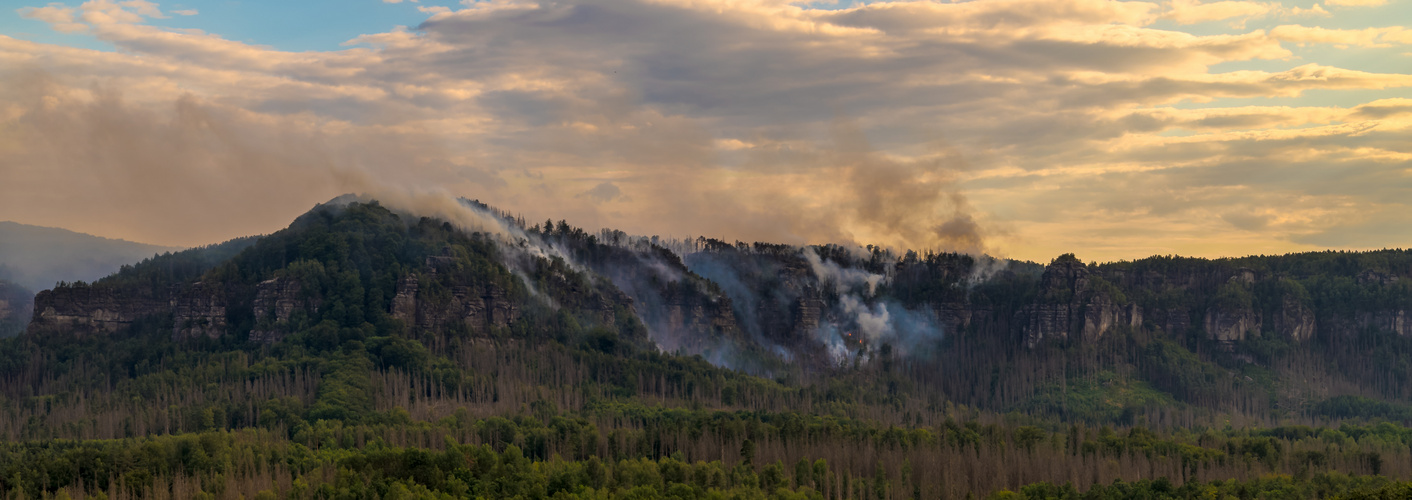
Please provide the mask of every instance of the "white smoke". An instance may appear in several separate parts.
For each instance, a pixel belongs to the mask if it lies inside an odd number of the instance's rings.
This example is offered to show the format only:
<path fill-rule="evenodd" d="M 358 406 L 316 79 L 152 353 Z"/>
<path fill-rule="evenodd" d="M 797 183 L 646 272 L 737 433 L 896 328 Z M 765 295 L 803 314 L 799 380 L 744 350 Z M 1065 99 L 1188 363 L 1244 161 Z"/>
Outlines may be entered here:
<path fill-rule="evenodd" d="M 345 179 L 349 184 L 364 187 L 364 192 L 350 197 L 339 197 L 339 201 L 377 202 L 391 210 L 416 217 L 430 217 L 448 222 L 462 232 L 483 234 L 495 238 L 504 254 L 506 267 L 522 281 L 529 293 L 552 308 L 559 308 L 552 298 L 539 292 L 528 272 L 536 260 L 551 261 L 558 258 L 576 272 L 584 272 L 585 267 L 579 264 L 562 248 L 522 229 L 511 221 L 445 191 L 409 188 L 402 188 L 363 181 L 365 177 L 350 175 Z"/>
<path fill-rule="evenodd" d="M 834 283 L 835 291 L 841 294 L 846 293 L 858 288 L 864 288 L 866 296 L 870 297 L 875 294 L 878 286 L 886 281 L 886 275 L 872 273 L 862 269 L 850 268 L 844 268 L 831 261 L 823 260 L 812 247 L 806 247 L 803 252 L 804 256 L 811 266 L 812 271 L 821 283 Z"/>
<path fill-rule="evenodd" d="M 822 343 L 835 366 L 856 360 L 864 363 L 884 344 L 891 345 L 897 355 L 906 356 L 926 351 L 944 332 L 931 311 L 912 311 L 895 302 L 875 299 L 879 286 L 888 283 L 888 276 L 853 267 L 844 267 L 831 260 L 821 258 L 813 247 L 807 247 L 802 253 L 820 283 L 831 284 L 839 297 L 833 313 L 837 324 L 825 321 L 816 333 L 816 338 Z M 866 353 L 862 359 L 856 359 L 860 353 Z"/>

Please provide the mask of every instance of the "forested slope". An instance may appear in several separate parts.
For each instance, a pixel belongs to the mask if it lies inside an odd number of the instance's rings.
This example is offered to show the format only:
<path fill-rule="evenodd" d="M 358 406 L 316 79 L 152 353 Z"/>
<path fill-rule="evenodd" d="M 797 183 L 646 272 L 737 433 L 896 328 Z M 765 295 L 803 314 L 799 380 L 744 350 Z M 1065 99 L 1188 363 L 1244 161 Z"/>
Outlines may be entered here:
<path fill-rule="evenodd" d="M 92 283 L 68 283 L 37 295 L 34 318 L 24 336 L 0 342 L 0 488 L 17 499 L 50 494 L 167 497 L 399 498 L 449 496 L 625 498 L 964 498 L 970 495 L 1106 498 L 1281 495 L 1292 498 L 1397 491 L 1396 480 L 1412 479 L 1407 326 L 1412 257 L 1408 252 L 1322 253 L 1216 260 L 1163 257 L 1097 265 L 1065 254 L 1046 266 L 957 254 L 640 238 L 609 230 L 590 233 L 561 222 L 530 225 L 469 200 L 464 206 L 492 225 L 474 228 L 394 212 L 374 202 L 322 205 L 274 234 L 155 257 Z"/>

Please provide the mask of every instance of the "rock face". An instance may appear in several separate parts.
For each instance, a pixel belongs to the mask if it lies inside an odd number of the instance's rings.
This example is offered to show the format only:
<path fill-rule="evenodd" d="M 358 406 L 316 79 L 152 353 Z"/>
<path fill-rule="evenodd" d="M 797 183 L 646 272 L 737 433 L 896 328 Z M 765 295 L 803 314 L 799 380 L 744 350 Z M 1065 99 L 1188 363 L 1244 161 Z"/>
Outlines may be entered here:
<path fill-rule="evenodd" d="M 1333 335 L 1340 337 L 1353 336 L 1368 330 L 1378 330 L 1396 333 L 1400 336 L 1412 336 L 1412 314 L 1406 309 L 1396 309 L 1394 310 L 1368 311 L 1357 311 L 1349 315 L 1341 315 L 1330 318 L 1325 324 Z"/>
<path fill-rule="evenodd" d="M 277 322 L 286 322 L 297 308 L 305 307 L 311 312 L 317 312 L 319 304 L 317 299 L 305 300 L 301 295 L 302 285 L 298 280 L 282 277 L 264 281 L 258 284 L 255 298 L 252 307 L 256 320 L 272 318 Z"/>
<path fill-rule="evenodd" d="M 783 340 L 789 342 L 812 338 L 814 334 L 821 326 L 826 306 L 825 302 L 816 290 L 807 290 L 805 294 L 797 299 L 791 307 L 792 319 L 792 326 Z"/>
<path fill-rule="evenodd" d="M 107 333 L 117 332 L 129 326 L 135 321 L 156 314 L 168 312 L 171 304 L 166 299 L 131 293 L 123 293 L 110 287 L 90 285 L 75 285 L 39 292 L 35 298 L 34 313 L 28 331 L 51 329 L 66 329 L 78 334 Z"/>
<path fill-rule="evenodd" d="M 718 347 L 718 343 L 724 338 L 739 333 L 739 327 L 729 298 L 690 291 L 680 286 L 667 288 L 660 291 L 662 301 L 661 318 L 647 313 L 645 320 L 655 342 L 665 351 L 705 352 Z"/>
<path fill-rule="evenodd" d="M 226 334 L 227 325 L 226 303 L 223 290 L 217 285 L 195 283 L 184 287 L 174 287 L 158 295 L 151 290 L 123 290 L 101 285 L 72 285 L 44 291 L 36 295 L 34 312 L 28 331 L 63 329 L 79 334 L 112 333 L 121 331 L 142 318 L 172 314 L 174 338 L 201 336 L 213 338 Z"/>
<path fill-rule="evenodd" d="M 1191 327 L 1191 311 L 1183 307 L 1178 308 L 1164 309 L 1157 317 L 1164 321 L 1161 324 L 1165 332 L 1172 334 L 1182 334 L 1188 331 Z"/>
<path fill-rule="evenodd" d="M 392 301 L 392 308 L 391 315 L 396 319 L 402 321 L 404 325 L 415 325 L 416 321 L 417 294 L 419 287 L 419 282 L 415 274 L 406 275 L 398 282 L 395 295 Z"/>
<path fill-rule="evenodd" d="M 449 297 L 437 298 L 421 297 L 422 288 L 418 276 L 410 274 L 399 280 L 395 296 L 393 297 L 391 314 L 409 328 L 437 330 L 459 323 L 475 334 L 486 334 L 493 328 L 506 328 L 520 315 L 519 307 L 507 299 L 504 290 L 494 286 L 457 285 L 451 288 Z"/>
<path fill-rule="evenodd" d="M 251 332 L 250 337 L 252 341 L 268 343 L 278 341 L 287 333 L 285 326 L 295 311 L 301 309 L 311 314 L 318 313 L 321 302 L 318 297 L 306 297 L 303 293 L 303 286 L 297 279 L 281 277 L 263 281 L 257 285 L 252 308 L 258 326 Z"/>
<path fill-rule="evenodd" d="M 180 338 L 202 336 L 214 339 L 225 334 L 227 326 L 227 313 L 223 290 L 218 286 L 199 282 L 175 294 L 170 303 L 174 322 L 174 338 Z"/>
<path fill-rule="evenodd" d="M 1016 323 L 1020 325 L 1025 344 L 1032 348 L 1049 339 L 1066 340 L 1075 336 L 1086 343 L 1097 340 L 1117 326 L 1135 327 L 1142 324 L 1142 311 L 1135 306 L 1119 304 L 1108 290 L 1092 286 L 1093 282 L 1089 269 L 1070 254 L 1057 259 L 1047 267 L 1041 279 L 1039 297 L 1036 302 L 1026 306 L 1017 313 Z"/>
<path fill-rule="evenodd" d="M 1400 280 L 1399 276 L 1394 275 L 1370 269 L 1366 269 L 1359 273 L 1357 280 L 1361 285 L 1391 285 L 1396 283 Z"/>
<path fill-rule="evenodd" d="M 1206 313 L 1203 324 L 1209 338 L 1227 345 L 1240 341 L 1245 340 L 1250 332 L 1259 333 L 1261 324 L 1260 317 L 1251 310 L 1242 308 L 1238 309 L 1228 310 L 1217 307 L 1211 307 Z"/>
<path fill-rule="evenodd" d="M 1303 342 L 1313 338 L 1317 331 L 1317 323 L 1315 315 L 1311 308 L 1295 297 L 1287 295 L 1283 299 L 1279 312 L 1273 319 L 1273 327 L 1278 334 L 1298 342 Z"/>
<path fill-rule="evenodd" d="M 507 300 L 505 290 L 495 286 L 463 286 L 453 286 L 450 302 L 442 307 L 424 307 L 419 309 L 421 323 L 434 330 L 455 321 L 463 322 L 473 333 L 482 334 L 490 332 L 492 328 L 507 328 L 519 315 L 519 306 Z"/>

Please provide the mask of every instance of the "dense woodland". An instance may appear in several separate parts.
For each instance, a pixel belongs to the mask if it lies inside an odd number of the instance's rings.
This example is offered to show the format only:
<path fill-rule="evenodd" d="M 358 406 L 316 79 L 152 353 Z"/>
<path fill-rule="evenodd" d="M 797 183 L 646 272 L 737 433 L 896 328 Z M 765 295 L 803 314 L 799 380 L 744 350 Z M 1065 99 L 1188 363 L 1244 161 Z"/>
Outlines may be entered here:
<path fill-rule="evenodd" d="M 1214 307 L 1277 313 L 1291 299 L 1324 319 L 1412 307 L 1412 252 L 1331 252 L 1215 261 L 1163 257 L 1093 266 L 1083 292 L 1126 306 L 1189 311 L 1183 331 L 1147 319 L 1092 339 L 1051 339 L 1028 347 L 1017 318 L 1035 302 L 1072 300 L 1045 286 L 1045 266 L 952 254 L 822 246 L 807 249 L 822 261 L 882 279 L 864 300 L 927 320 L 946 334 L 849 344 L 848 363 L 834 363 L 798 333 L 800 302 L 822 303 L 821 320 L 849 326 L 834 310 L 854 291 L 816 276 L 803 249 L 778 245 L 634 238 L 612 230 L 591 234 L 561 222 L 529 225 L 505 216 L 510 232 L 468 231 L 434 219 L 400 216 L 374 203 L 315 209 L 281 232 L 155 257 L 92 283 L 66 283 L 59 287 L 151 296 L 154 304 L 194 282 L 217 286 L 225 305 L 223 335 L 182 336 L 171 311 L 146 316 L 115 332 L 96 332 L 70 325 L 34 325 L 18 338 L 0 339 L 0 494 L 10 498 L 961 498 L 1403 498 L 1412 488 L 1412 394 L 1407 382 L 1412 338 L 1374 326 L 1350 332 L 1328 325 L 1307 339 L 1283 338 L 1272 320 L 1233 344 L 1202 332 L 1201 312 Z M 393 315 L 401 285 L 410 275 L 419 282 L 419 301 L 448 304 L 470 283 L 516 306 L 514 320 L 482 329 L 455 322 L 431 327 Z M 294 310 L 284 320 L 257 310 L 261 286 L 279 278 L 302 283 Z M 704 319 L 681 331 L 704 337 L 664 352 L 662 329 L 692 314 Z M 1182 287 L 1148 285 L 1141 276 L 1190 276 Z M 1240 269 L 1265 277 L 1250 284 L 1226 279 Z M 951 310 L 966 310 L 970 321 L 947 321 Z"/>

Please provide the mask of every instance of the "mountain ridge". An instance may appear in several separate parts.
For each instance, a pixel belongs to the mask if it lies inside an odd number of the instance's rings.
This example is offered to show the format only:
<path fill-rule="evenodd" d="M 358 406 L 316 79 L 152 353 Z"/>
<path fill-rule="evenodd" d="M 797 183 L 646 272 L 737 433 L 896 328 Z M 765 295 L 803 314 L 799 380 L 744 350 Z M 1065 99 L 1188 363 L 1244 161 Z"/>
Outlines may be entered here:
<path fill-rule="evenodd" d="M 31 290 L 44 290 L 59 282 L 92 281 L 117 271 L 121 265 L 135 263 L 145 258 L 181 249 L 97 236 L 61 228 L 31 225 L 8 221 L 0 221 L 0 276 Z"/>
<path fill-rule="evenodd" d="M 154 259 L 93 283 L 68 285 L 38 294 L 30 330 L 119 331 L 152 316 L 170 315 L 172 338 L 230 336 L 268 344 L 315 327 L 391 331 L 432 339 L 452 332 L 473 337 L 564 337 L 561 331 L 610 331 L 634 346 L 704 357 L 715 364 L 761 374 L 825 370 L 899 358 L 920 364 L 967 363 L 983 354 L 1001 359 L 1019 351 L 1043 366 L 1045 353 L 1140 340 L 1146 350 L 1197 353 L 1198 366 L 1149 364 L 1138 378 L 1190 405 L 1219 406 L 1231 398 L 1271 394 L 1270 410 L 1308 412 L 1313 407 L 1289 408 L 1288 401 L 1330 398 L 1328 386 L 1280 382 L 1264 385 L 1209 378 L 1221 370 L 1249 371 L 1272 363 L 1271 351 L 1306 353 L 1321 350 L 1355 356 L 1345 347 L 1368 335 L 1390 334 L 1398 353 L 1412 343 L 1412 254 L 1406 251 L 1322 252 L 1209 260 L 1168 256 L 1090 265 L 1067 253 L 1045 266 L 959 254 L 897 253 L 879 248 L 730 243 L 706 238 L 665 243 L 606 229 L 594 235 L 561 222 L 529 226 L 476 201 L 462 200 L 465 206 L 508 224 L 492 232 L 464 232 L 434 219 L 400 216 L 384 207 L 342 198 L 305 214 L 285 231 Z M 355 272 L 332 260 L 300 261 L 307 239 L 336 234 L 339 223 L 359 232 L 376 225 L 381 244 L 357 236 L 355 244 L 400 245 L 426 237 L 414 254 L 370 258 Z M 1375 362 L 1323 374 L 1379 398 L 1407 401 L 1408 389 L 1377 381 L 1408 371 L 1394 360 L 1366 351 Z M 152 264 L 179 268 L 184 255 L 204 264 L 186 263 L 185 280 L 140 278 Z M 322 320 L 354 305 L 334 301 L 341 285 L 359 290 L 357 319 Z M 1029 387 L 1016 396 L 964 399 L 970 404 L 1012 407 L 1037 388 Z M 930 383 L 964 393 L 960 384 L 931 379 Z M 981 383 L 975 376 L 944 370 L 966 383 Z M 1150 354 L 1130 355 L 1121 363 L 1137 367 L 1140 358 Z"/>

